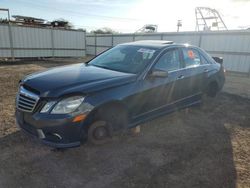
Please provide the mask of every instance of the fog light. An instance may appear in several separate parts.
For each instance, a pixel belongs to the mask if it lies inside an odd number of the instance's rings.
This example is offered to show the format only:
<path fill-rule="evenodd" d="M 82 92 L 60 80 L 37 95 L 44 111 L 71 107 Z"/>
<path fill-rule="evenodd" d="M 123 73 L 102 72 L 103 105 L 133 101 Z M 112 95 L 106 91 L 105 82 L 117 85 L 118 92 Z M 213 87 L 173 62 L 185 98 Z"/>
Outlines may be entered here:
<path fill-rule="evenodd" d="M 58 133 L 53 133 L 52 135 L 56 136 L 60 141 L 62 138 Z"/>
<path fill-rule="evenodd" d="M 45 136 L 42 130 L 41 129 L 37 129 L 38 136 L 40 139 L 44 139 L 45 137 Z"/>

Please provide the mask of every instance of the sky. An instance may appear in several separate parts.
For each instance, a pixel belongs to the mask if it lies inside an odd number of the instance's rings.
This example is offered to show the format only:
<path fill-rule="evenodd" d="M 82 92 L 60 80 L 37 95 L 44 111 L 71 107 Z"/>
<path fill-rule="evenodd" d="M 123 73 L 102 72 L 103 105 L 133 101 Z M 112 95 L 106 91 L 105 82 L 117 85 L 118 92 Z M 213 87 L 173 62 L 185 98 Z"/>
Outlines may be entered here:
<path fill-rule="evenodd" d="M 10 8 L 10 15 L 22 15 L 42 18 L 51 21 L 55 19 L 63 18 L 71 22 L 75 28 L 84 28 L 88 31 L 94 30 L 99 28 L 108 27 L 119 32 L 125 33 L 134 32 L 146 24 L 157 24 L 159 32 L 167 32 L 176 31 L 177 20 L 182 20 L 182 26 L 179 31 L 191 31 L 195 30 L 196 21 L 195 20 L 195 7 L 204 6 L 217 9 L 220 13 L 225 23 L 229 29 L 238 29 L 250 27 L 250 0 L 0 0 L 0 8 Z M 0 17 L 5 17 L 6 14 L 0 12 Z"/>

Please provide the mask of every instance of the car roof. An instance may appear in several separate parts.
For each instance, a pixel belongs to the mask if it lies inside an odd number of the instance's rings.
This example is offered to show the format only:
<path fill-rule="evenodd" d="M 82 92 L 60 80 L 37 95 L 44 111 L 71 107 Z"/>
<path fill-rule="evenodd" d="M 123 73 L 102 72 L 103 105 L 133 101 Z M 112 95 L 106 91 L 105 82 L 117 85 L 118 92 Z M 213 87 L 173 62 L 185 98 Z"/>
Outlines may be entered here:
<path fill-rule="evenodd" d="M 174 43 L 173 41 L 159 40 L 139 40 L 141 41 L 137 41 L 125 43 L 119 44 L 120 45 L 128 45 L 135 46 L 148 47 L 157 48 L 161 50 L 165 49 L 165 48 L 170 46 L 179 47 L 188 47 L 196 49 L 200 49 L 199 47 L 192 45 L 191 45 L 187 43 Z"/>
<path fill-rule="evenodd" d="M 141 41 L 137 41 L 126 43 L 121 44 L 124 45 L 129 45 L 140 46 L 147 47 L 162 48 L 168 46 L 172 44 L 174 44 L 174 42 L 173 41 L 159 40 L 139 40 Z"/>

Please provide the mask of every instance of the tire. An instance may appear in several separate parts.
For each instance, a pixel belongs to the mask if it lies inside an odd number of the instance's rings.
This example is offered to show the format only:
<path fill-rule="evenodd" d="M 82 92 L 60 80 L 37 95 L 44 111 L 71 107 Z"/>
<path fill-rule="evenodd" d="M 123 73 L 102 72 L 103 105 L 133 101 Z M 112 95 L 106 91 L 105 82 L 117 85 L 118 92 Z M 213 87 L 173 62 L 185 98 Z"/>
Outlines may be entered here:
<path fill-rule="evenodd" d="M 109 127 L 107 122 L 105 121 L 94 121 L 96 122 L 92 123 L 88 129 L 88 142 L 94 145 L 102 145 L 108 143 L 111 139 L 111 131 Z"/>
<path fill-rule="evenodd" d="M 213 98 L 214 96 L 215 98 L 218 92 L 218 86 L 216 82 L 213 82 L 209 84 L 206 92 L 207 96 L 212 97 Z"/>

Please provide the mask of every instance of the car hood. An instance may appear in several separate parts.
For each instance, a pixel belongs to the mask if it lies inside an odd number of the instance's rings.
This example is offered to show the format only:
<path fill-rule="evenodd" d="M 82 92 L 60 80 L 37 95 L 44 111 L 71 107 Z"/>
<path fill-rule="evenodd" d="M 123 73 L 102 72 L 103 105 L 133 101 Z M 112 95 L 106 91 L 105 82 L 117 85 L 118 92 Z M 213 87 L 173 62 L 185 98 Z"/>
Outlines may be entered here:
<path fill-rule="evenodd" d="M 93 92 L 111 87 L 128 83 L 133 81 L 137 78 L 135 74 L 124 73 L 101 68 L 93 66 L 89 66 L 84 64 L 73 64 L 75 65 L 65 66 L 50 69 L 46 71 L 42 72 L 35 73 L 26 77 L 23 81 L 23 85 L 31 89 L 40 93 L 40 97 L 58 97 L 66 94 L 73 93 L 82 93 L 87 94 L 85 93 Z"/>

